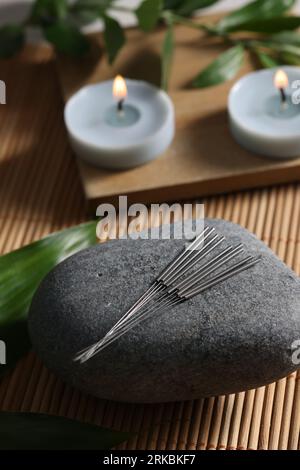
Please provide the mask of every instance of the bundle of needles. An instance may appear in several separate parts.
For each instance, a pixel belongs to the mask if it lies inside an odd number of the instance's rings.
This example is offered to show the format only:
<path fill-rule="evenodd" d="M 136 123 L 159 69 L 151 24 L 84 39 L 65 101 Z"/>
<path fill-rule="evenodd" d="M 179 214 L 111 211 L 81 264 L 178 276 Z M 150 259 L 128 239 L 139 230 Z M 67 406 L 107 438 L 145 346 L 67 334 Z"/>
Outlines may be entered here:
<path fill-rule="evenodd" d="M 201 293 L 251 267 L 260 261 L 260 257 L 247 256 L 239 257 L 244 251 L 243 245 L 239 244 L 234 247 L 230 245 L 220 250 L 215 249 L 225 241 L 225 237 L 218 234 L 213 227 L 206 227 L 188 246 L 184 248 L 154 281 L 147 290 L 118 321 L 101 340 L 79 352 L 74 360 L 83 363 L 91 358 L 110 345 L 141 322 L 155 314 L 160 313 L 186 301 Z"/>

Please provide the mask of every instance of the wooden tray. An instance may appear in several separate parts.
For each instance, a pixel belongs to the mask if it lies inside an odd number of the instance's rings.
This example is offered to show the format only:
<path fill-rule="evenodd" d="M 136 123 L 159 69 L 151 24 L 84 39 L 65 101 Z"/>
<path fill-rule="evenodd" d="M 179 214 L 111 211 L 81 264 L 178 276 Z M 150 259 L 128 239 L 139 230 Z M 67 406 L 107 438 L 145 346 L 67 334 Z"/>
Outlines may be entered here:
<path fill-rule="evenodd" d="M 127 194 L 130 201 L 149 202 L 190 198 L 204 195 L 254 187 L 300 179 L 300 159 L 286 160 L 271 160 L 254 155 L 240 147 L 233 139 L 229 131 L 226 108 L 227 96 L 233 82 L 202 90 L 192 89 L 188 85 L 200 70 L 222 51 L 221 44 L 209 42 L 197 31 L 179 25 L 176 30 L 176 46 L 169 92 L 176 107 L 176 137 L 168 151 L 158 159 L 146 165 L 126 171 L 113 171 L 101 170 L 78 160 L 79 169 L 86 197 L 93 207 L 103 200 L 114 202 L 120 194 Z M 112 78 L 118 73 L 130 78 L 145 79 L 159 85 L 160 69 L 160 60 L 159 55 L 164 33 L 164 29 L 149 35 L 132 29 L 127 31 L 127 43 L 113 67 L 108 66 L 105 55 L 101 51 L 102 39 L 100 35 L 95 37 L 95 46 L 89 58 L 84 59 L 80 64 L 62 59 L 58 60 L 58 71 L 65 100 L 83 85 Z M 248 57 L 240 75 L 248 72 L 254 67 Z"/>

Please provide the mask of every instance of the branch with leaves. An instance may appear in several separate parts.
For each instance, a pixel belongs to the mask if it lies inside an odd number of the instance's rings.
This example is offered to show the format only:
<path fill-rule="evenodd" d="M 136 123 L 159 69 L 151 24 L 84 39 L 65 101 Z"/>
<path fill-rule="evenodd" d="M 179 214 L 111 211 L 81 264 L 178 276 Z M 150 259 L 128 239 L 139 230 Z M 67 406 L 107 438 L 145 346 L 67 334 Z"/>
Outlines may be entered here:
<path fill-rule="evenodd" d="M 126 41 L 124 31 L 113 15 L 115 12 L 126 11 L 135 15 L 140 29 L 146 33 L 150 33 L 160 24 L 166 24 L 166 32 L 162 47 L 162 87 L 166 89 L 170 73 L 174 44 L 173 27 L 179 24 L 198 30 L 210 37 L 216 37 L 229 48 L 194 79 L 193 85 L 200 88 L 218 84 L 235 76 L 242 64 L 246 49 L 257 58 L 262 67 L 273 67 L 281 64 L 300 65 L 300 34 L 296 31 L 300 26 L 300 17 L 288 14 L 296 0 L 255 0 L 229 14 L 214 24 L 202 23 L 192 18 L 197 10 L 216 4 L 219 0 L 143 0 L 137 9 L 130 9 L 120 6 L 116 0 L 35 0 L 28 19 L 21 24 L 9 24 L 0 28 L 0 57 L 7 58 L 18 52 L 24 44 L 26 27 L 40 27 L 44 37 L 60 53 L 75 57 L 80 57 L 89 51 L 89 39 L 81 31 L 80 26 L 101 18 L 104 24 L 104 41 L 109 63 L 113 63 Z M 236 33 L 243 33 L 242 40 Z M 249 37 L 245 37 L 245 33 L 250 33 Z M 257 37 L 253 38 L 253 33 L 257 33 Z"/>

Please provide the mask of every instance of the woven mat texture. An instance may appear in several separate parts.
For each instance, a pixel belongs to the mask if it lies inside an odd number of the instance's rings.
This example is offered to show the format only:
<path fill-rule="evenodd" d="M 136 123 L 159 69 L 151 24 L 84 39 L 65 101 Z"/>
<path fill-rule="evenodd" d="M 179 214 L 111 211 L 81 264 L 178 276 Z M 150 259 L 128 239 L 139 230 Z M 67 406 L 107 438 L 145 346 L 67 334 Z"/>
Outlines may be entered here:
<path fill-rule="evenodd" d="M 288 377 L 268 386 L 234 395 L 167 404 L 144 405 L 120 404 L 101 400 L 86 396 L 64 384 L 44 367 L 32 351 L 18 365 L 12 373 L 4 378 L 0 384 L 0 410 L 10 410 L 37 411 L 66 416 L 116 429 L 136 432 L 135 437 L 119 447 L 123 449 L 298 449 L 300 424 L 300 375 L 295 373 Z M 18 248 L 49 233 L 78 223 L 87 219 L 85 203 L 74 158 L 68 144 L 62 117 L 63 106 L 52 54 L 48 49 L 27 49 L 19 58 L 1 63 L 1 79 L 7 83 L 7 104 L 0 107 L 0 252 L 5 253 Z M 204 199 L 207 216 L 223 218 L 238 223 L 252 231 L 267 244 L 290 266 L 299 274 L 300 268 L 300 183 L 231 194 Z"/>

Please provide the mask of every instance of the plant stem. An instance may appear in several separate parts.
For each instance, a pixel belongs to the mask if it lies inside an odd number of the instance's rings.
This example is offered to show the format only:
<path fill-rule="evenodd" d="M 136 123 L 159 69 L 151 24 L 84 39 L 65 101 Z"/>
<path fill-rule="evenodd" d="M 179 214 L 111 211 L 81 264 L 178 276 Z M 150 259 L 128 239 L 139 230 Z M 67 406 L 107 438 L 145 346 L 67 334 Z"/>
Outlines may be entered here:
<path fill-rule="evenodd" d="M 209 31 L 209 26 L 207 25 L 194 22 L 190 19 L 173 13 L 174 12 L 168 11 L 164 11 L 161 16 L 165 21 L 170 22 L 171 19 L 174 24 L 179 23 L 177 24 L 182 24 L 191 28 L 204 31 L 207 32 Z"/>
<path fill-rule="evenodd" d="M 239 44 L 242 42 L 237 40 L 233 40 L 228 34 L 222 31 L 211 25 L 196 22 L 188 18 L 175 14 L 171 11 L 167 11 L 162 13 L 162 17 L 167 23 L 171 19 L 174 24 L 181 24 L 194 29 L 200 30 L 205 32 L 211 36 L 216 36 L 222 38 L 226 43 L 231 44 Z"/>

